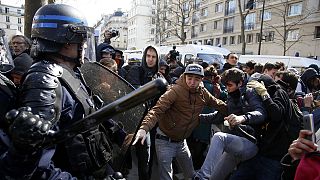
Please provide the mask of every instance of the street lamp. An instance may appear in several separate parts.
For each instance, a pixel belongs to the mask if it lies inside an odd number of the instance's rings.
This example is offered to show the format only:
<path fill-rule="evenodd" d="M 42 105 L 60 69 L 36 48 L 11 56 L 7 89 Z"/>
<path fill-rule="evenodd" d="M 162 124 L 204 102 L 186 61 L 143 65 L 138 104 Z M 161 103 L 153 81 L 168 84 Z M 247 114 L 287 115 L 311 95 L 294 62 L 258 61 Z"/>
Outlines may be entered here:
<path fill-rule="evenodd" d="M 264 18 L 265 3 L 265 0 L 263 0 L 262 11 L 261 21 L 260 30 L 259 44 L 258 49 L 258 55 L 260 55 L 261 49 L 262 35 L 263 24 Z"/>

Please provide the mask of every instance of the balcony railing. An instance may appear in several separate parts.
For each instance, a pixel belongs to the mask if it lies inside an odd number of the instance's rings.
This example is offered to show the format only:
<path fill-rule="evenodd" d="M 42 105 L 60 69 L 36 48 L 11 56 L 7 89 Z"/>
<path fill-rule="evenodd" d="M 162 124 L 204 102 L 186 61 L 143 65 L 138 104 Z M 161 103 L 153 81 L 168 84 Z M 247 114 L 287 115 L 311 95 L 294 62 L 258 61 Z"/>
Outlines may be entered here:
<path fill-rule="evenodd" d="M 223 33 L 232 33 L 234 29 L 234 27 L 232 26 L 227 26 L 223 28 Z"/>
<path fill-rule="evenodd" d="M 254 30 L 254 23 L 248 23 L 244 25 L 245 30 Z"/>
<path fill-rule="evenodd" d="M 191 38 L 194 38 L 198 36 L 198 34 L 196 33 L 191 33 Z"/>

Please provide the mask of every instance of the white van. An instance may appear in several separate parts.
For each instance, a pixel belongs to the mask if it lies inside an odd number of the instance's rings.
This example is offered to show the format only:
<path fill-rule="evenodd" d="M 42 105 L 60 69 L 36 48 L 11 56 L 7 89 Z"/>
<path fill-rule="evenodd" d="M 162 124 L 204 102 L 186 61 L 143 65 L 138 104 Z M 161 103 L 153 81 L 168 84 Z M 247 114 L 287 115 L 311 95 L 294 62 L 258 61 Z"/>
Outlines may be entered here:
<path fill-rule="evenodd" d="M 224 48 L 217 47 L 206 45 L 202 45 L 189 44 L 185 45 L 176 45 L 176 49 L 179 53 L 179 60 L 180 60 L 182 64 L 186 65 L 190 60 L 195 59 L 200 59 L 204 62 L 208 62 L 206 63 L 211 64 L 214 62 L 218 63 L 222 66 L 225 62 L 224 56 L 230 53 L 230 51 Z M 173 49 L 172 46 L 160 46 L 158 49 L 160 53 L 160 58 L 163 58 Z"/>
<path fill-rule="evenodd" d="M 275 63 L 276 62 L 283 62 L 287 68 L 294 68 L 301 72 L 310 65 L 313 64 L 315 64 L 319 66 L 320 68 L 320 60 L 318 60 L 307 58 L 301 57 L 283 56 L 263 55 L 240 55 L 239 60 L 240 63 L 245 63 L 248 61 L 252 60 L 258 63 L 264 64 L 267 62 Z"/>
<path fill-rule="evenodd" d="M 129 59 L 133 58 L 136 59 L 140 59 L 141 61 L 143 54 L 143 50 L 141 49 L 139 50 L 126 50 L 123 52 L 124 60 L 125 64 L 127 64 Z"/>

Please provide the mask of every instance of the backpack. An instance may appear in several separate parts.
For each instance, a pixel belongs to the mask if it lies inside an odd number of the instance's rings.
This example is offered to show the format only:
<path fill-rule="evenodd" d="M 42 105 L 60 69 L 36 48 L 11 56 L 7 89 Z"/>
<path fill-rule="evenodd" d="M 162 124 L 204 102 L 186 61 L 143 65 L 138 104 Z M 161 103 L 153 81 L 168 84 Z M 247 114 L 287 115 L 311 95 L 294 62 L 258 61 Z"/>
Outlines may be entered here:
<path fill-rule="evenodd" d="M 303 120 L 303 114 L 299 108 L 296 100 L 294 99 L 290 99 L 290 109 L 287 117 L 284 122 L 283 120 L 285 130 L 289 137 L 290 142 L 298 138 L 300 130 L 303 129 L 302 118 Z"/>

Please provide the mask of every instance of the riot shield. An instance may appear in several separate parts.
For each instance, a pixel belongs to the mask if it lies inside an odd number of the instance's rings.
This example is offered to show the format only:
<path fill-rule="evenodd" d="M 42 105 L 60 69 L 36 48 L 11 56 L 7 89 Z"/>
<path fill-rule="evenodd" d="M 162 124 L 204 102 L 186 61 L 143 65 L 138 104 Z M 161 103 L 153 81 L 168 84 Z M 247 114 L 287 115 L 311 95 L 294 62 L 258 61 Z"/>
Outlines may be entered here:
<path fill-rule="evenodd" d="M 90 87 L 94 94 L 99 96 L 102 100 L 105 105 L 111 103 L 135 90 L 135 88 L 121 77 L 115 73 L 104 66 L 97 62 L 91 63 L 86 63 L 82 65 L 81 70 L 85 80 L 88 86 Z M 118 114 L 112 117 L 112 120 L 116 121 L 119 125 L 121 127 L 126 131 L 127 135 L 121 147 L 114 145 L 113 148 L 113 161 L 112 165 L 115 170 L 121 171 L 125 158 L 128 148 L 131 146 L 133 138 L 141 122 L 146 109 L 145 105 L 142 104 L 135 107 L 124 112 Z"/>

